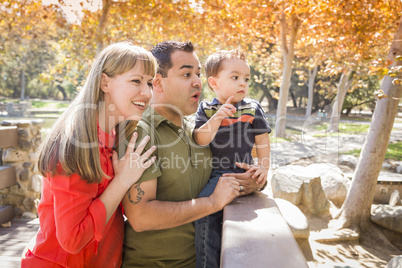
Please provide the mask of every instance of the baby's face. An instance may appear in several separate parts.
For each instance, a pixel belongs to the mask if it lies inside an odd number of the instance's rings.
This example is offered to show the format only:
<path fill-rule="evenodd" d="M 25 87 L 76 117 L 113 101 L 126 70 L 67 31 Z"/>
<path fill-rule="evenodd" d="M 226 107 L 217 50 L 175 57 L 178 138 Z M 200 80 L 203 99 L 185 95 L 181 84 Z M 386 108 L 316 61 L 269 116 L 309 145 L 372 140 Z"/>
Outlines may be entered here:
<path fill-rule="evenodd" d="M 250 72 L 250 68 L 248 64 L 244 60 L 236 59 L 225 59 L 221 64 L 219 73 L 215 78 L 216 84 L 214 90 L 216 94 L 218 99 L 221 103 L 225 103 L 229 97 L 234 96 L 232 100 L 232 104 L 236 104 L 247 96 L 249 90 Z"/>

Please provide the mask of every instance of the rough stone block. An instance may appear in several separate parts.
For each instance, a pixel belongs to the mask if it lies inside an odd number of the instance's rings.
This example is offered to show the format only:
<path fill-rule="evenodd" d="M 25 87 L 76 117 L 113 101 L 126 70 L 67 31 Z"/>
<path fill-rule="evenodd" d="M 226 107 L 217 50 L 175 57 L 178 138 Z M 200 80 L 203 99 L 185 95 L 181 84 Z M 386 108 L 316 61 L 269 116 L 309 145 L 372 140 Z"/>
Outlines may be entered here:
<path fill-rule="evenodd" d="M 3 153 L 3 162 L 5 163 L 9 162 L 9 163 L 26 161 L 28 159 L 28 153 L 24 151 L 19 150 L 12 148 L 8 149 Z"/>
<path fill-rule="evenodd" d="M 290 202 L 286 200 L 278 198 L 275 198 L 275 201 L 282 215 L 288 224 L 296 240 L 298 238 L 303 238 L 307 239 L 310 234 L 309 229 L 308 222 L 306 217 L 297 206 L 294 205 Z"/>
<path fill-rule="evenodd" d="M 382 165 L 382 169 L 385 170 L 387 170 L 393 172 L 395 171 L 395 166 L 391 165 L 393 164 L 387 163 L 383 163 Z"/>
<path fill-rule="evenodd" d="M 25 169 L 22 169 L 19 175 L 20 181 L 24 182 L 29 180 L 29 176 L 30 174 L 29 170 L 24 168 Z"/>
<path fill-rule="evenodd" d="M 286 200 L 297 206 L 303 205 L 307 208 L 308 212 L 314 215 L 321 215 L 328 214 L 330 205 L 321 186 L 321 181 L 317 174 L 306 169 L 305 167 L 296 165 L 288 165 L 277 169 L 274 173 L 271 181 L 273 196 L 276 198 L 281 198 Z"/>
<path fill-rule="evenodd" d="M 346 198 L 348 190 L 350 186 L 350 181 L 343 173 L 338 167 L 332 164 L 324 163 L 320 163 L 316 164 L 312 164 L 306 167 L 309 173 L 316 173 L 321 179 L 321 184 L 323 189 L 325 193 L 326 198 L 338 207 L 341 207 Z"/>
<path fill-rule="evenodd" d="M 321 185 L 321 180 L 319 176 L 308 181 L 304 181 L 304 193 L 302 202 L 310 212 L 314 215 L 325 215 L 329 214 L 330 205 L 326 197 Z"/>
<path fill-rule="evenodd" d="M 36 163 L 38 160 L 39 154 L 35 152 L 31 152 L 33 153 L 29 153 L 29 161 L 32 162 Z"/>
<path fill-rule="evenodd" d="M 396 172 L 399 174 L 402 174 L 402 165 L 398 165 L 396 168 Z"/>
<path fill-rule="evenodd" d="M 34 165 L 30 162 L 24 162 L 23 164 L 23 168 L 31 169 L 33 166 Z"/>
<path fill-rule="evenodd" d="M 18 129 L 18 137 L 21 138 L 27 139 L 30 137 L 29 130 L 27 129 L 20 128 L 22 129 Z"/>
<path fill-rule="evenodd" d="M 24 150 L 26 151 L 30 151 L 32 149 L 32 145 L 31 141 L 24 139 L 19 139 L 18 142 L 19 147 Z"/>
<path fill-rule="evenodd" d="M 300 190 L 303 184 L 303 180 L 306 178 L 300 178 L 300 174 L 303 174 L 305 168 L 301 166 L 292 165 L 288 165 L 278 168 L 274 173 L 271 182 L 273 194 L 274 197 L 284 199 L 290 202 L 295 205 L 300 205 L 302 198 L 302 193 Z"/>
<path fill-rule="evenodd" d="M 402 255 L 398 255 L 400 256 L 397 256 L 391 259 L 391 260 L 387 265 L 385 268 L 401 268 L 402 266 Z"/>
<path fill-rule="evenodd" d="M 340 155 L 340 160 L 339 158 L 340 164 L 348 166 L 354 169 L 357 166 L 358 160 L 355 156 L 349 155 Z"/>
<path fill-rule="evenodd" d="M 23 205 L 26 211 L 30 212 L 34 210 L 35 208 L 35 201 L 33 198 L 29 197 L 28 197 L 23 200 Z"/>
<path fill-rule="evenodd" d="M 398 201 L 399 203 L 400 197 L 399 192 L 398 190 L 394 190 L 391 195 L 389 203 L 390 206 L 394 206 L 397 205 Z"/>
<path fill-rule="evenodd" d="M 38 192 L 39 193 L 41 192 L 42 182 L 43 177 L 42 176 L 38 174 L 35 174 L 32 176 L 31 183 L 32 181 L 31 188 L 34 192 Z"/>
<path fill-rule="evenodd" d="M 400 233 L 402 233 L 402 208 L 401 206 L 397 206 L 393 207 L 388 205 L 372 205 L 372 209 L 370 219 L 375 223 L 389 230 L 394 231 Z"/>

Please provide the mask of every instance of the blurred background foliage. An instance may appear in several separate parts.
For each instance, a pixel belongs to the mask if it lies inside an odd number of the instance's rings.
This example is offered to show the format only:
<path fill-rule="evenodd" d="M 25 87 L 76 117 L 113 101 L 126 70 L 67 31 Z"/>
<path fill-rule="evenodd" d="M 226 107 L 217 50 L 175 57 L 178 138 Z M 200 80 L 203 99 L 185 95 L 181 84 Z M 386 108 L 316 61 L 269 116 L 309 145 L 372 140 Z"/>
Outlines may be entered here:
<path fill-rule="evenodd" d="M 373 109 L 375 102 L 373 92 L 379 88 L 382 71 L 388 63 L 385 59 L 402 13 L 401 1 L 381 0 L 352 0 L 348 1 L 320 0 L 315 1 L 299 0 L 215 0 L 81 0 L 0 0 L 0 100 L 33 98 L 71 100 L 83 84 L 91 63 L 99 50 L 113 42 L 128 40 L 147 49 L 164 40 L 192 41 L 197 47 L 197 52 L 203 64 L 208 55 L 219 49 L 229 49 L 240 48 L 246 51 L 251 68 L 252 79 L 249 96 L 260 101 L 267 101 L 270 113 L 277 109 L 283 75 L 284 54 L 293 42 L 294 51 L 288 107 L 307 109 L 308 101 L 308 83 L 312 78 L 313 92 L 312 112 L 328 108 L 337 94 L 337 85 L 342 75 L 352 69 L 352 82 L 342 107 L 347 115 L 353 109 Z M 205 77 L 203 98 L 212 98 L 213 94 L 207 89 Z M 296 36 L 290 35 L 296 29 Z M 318 72 L 313 76 L 314 67 Z"/>

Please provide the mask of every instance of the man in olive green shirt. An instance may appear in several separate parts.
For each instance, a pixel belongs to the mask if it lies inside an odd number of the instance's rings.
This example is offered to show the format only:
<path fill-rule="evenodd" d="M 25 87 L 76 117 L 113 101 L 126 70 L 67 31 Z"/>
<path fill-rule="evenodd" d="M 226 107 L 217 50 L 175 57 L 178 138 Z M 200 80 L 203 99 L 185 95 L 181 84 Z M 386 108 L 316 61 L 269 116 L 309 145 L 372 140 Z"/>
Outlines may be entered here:
<path fill-rule="evenodd" d="M 250 174 L 244 173 L 234 177 L 221 178 L 213 194 L 208 197 L 196 198 L 208 180 L 211 172 L 211 154 L 209 148 L 202 148 L 195 143 L 192 137 L 193 125 L 183 117 L 193 114 L 197 109 L 202 87 L 200 77 L 201 66 L 190 41 L 185 43 L 170 41 L 157 44 L 151 51 L 158 61 L 159 65 L 158 72 L 153 82 L 153 96 L 150 104 L 137 128 L 138 142 L 148 135 L 150 139 L 147 148 L 155 144 L 156 148 L 155 154 L 157 159 L 153 165 L 145 171 L 139 181 L 131 187 L 123 200 L 124 211 L 128 219 L 126 223 L 123 262 L 123 267 L 195 267 L 195 254 L 193 221 L 220 210 L 240 194 L 240 183 L 243 187 L 242 195 L 255 191 L 262 186 L 250 178 Z"/>

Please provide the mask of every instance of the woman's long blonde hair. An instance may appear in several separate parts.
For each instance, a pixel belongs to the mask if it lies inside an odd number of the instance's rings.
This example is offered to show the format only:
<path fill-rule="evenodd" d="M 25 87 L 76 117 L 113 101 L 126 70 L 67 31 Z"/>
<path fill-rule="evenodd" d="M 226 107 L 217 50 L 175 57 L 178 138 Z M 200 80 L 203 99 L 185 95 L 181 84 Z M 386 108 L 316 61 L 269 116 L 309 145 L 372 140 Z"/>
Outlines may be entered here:
<path fill-rule="evenodd" d="M 97 127 L 97 117 L 100 107 L 104 100 L 104 94 L 100 87 L 101 76 L 103 72 L 110 77 L 122 74 L 134 68 L 135 64 L 139 62 L 143 64 L 144 72 L 149 75 L 154 76 L 157 69 L 157 62 L 151 53 L 140 47 L 134 45 L 129 42 L 121 42 L 109 46 L 102 50 L 96 58 L 87 77 L 85 85 L 71 104 L 55 123 L 41 146 L 39 153 L 38 166 L 39 171 L 45 176 L 56 173 L 59 164 L 66 175 L 77 173 L 85 180 L 90 183 L 98 183 L 106 176 L 101 167 L 99 151 Z M 125 136 L 129 136 L 129 131 L 133 132 L 137 122 L 135 121 L 130 121 L 124 123 L 125 129 Z"/>

